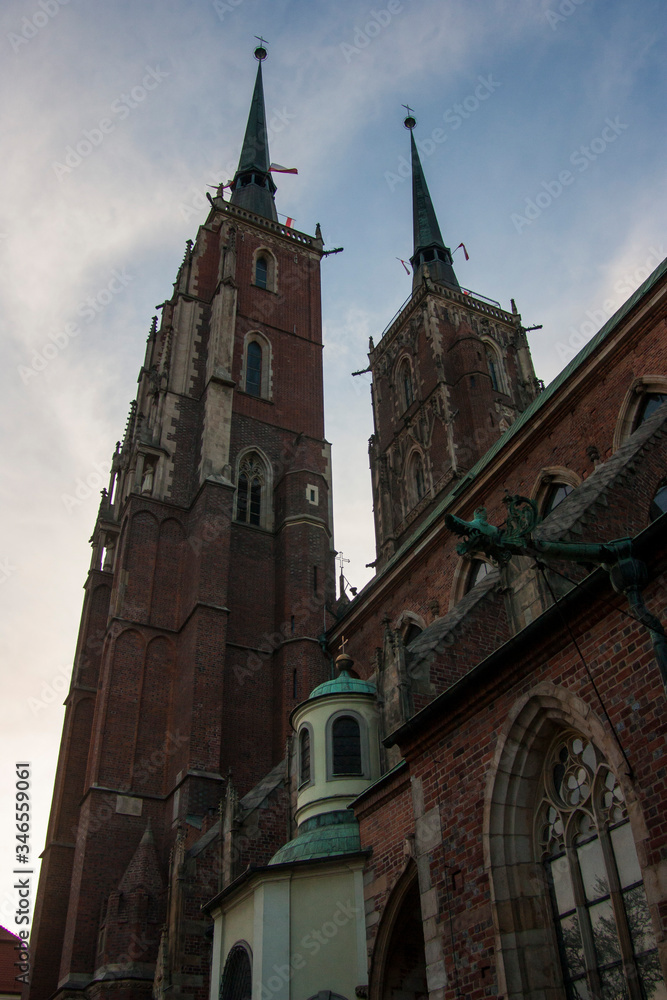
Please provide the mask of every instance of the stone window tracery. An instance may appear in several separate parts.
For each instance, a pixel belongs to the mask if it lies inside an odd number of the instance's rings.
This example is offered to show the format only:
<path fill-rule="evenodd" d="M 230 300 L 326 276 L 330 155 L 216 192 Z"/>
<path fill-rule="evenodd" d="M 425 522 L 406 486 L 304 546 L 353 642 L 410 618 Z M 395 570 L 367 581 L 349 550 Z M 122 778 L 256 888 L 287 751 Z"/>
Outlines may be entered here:
<path fill-rule="evenodd" d="M 565 987 L 569 1000 L 592 1000 L 593 996 L 613 1000 L 665 1000 L 667 993 L 661 973 L 645 891 L 623 793 L 616 777 L 594 744 L 577 732 L 560 733 L 548 752 L 541 778 L 541 799 L 535 815 L 535 840 L 548 885 Z"/>
<path fill-rule="evenodd" d="M 489 341 L 485 340 L 484 343 L 487 366 L 493 390 L 500 393 L 507 394 L 506 382 L 501 355 L 496 345 Z"/>
<path fill-rule="evenodd" d="M 249 453 L 242 458 L 239 467 L 236 504 L 236 520 L 243 523 L 258 526 L 262 525 L 263 509 L 263 495 L 266 481 L 264 464 L 256 453 Z"/>

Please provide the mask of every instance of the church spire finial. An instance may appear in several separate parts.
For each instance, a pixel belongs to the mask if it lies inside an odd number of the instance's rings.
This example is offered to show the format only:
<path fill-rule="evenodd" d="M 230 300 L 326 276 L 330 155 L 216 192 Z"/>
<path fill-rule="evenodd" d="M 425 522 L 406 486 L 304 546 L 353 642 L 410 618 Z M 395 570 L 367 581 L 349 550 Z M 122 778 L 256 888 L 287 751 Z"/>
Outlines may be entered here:
<path fill-rule="evenodd" d="M 408 105 L 403 105 L 408 112 L 403 124 L 410 132 L 412 167 L 413 219 L 414 245 L 413 255 L 410 259 L 413 270 L 413 290 L 417 289 L 421 283 L 424 273 L 424 267 L 428 267 L 428 274 L 435 281 L 458 290 L 460 286 L 453 269 L 451 251 L 444 243 L 419 157 L 417 146 L 414 139 L 413 130 L 417 123 L 412 110 Z"/>
<path fill-rule="evenodd" d="M 255 57 L 258 61 L 257 75 L 242 149 L 237 170 L 232 185 L 231 203 L 247 209 L 256 214 L 277 222 L 277 215 L 274 200 L 276 187 L 270 172 L 270 162 L 262 74 L 262 62 L 268 57 L 264 39 L 256 35 L 260 43 L 255 49 Z"/>

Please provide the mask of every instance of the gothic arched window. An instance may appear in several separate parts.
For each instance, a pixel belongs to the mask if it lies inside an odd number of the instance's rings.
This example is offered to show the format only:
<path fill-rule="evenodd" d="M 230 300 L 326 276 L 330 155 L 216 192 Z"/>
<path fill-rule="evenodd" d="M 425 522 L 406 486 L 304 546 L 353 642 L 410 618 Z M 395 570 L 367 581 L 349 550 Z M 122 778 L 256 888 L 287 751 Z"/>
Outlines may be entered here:
<path fill-rule="evenodd" d="M 642 877 L 622 791 L 617 779 L 596 747 L 579 733 L 562 732 L 551 745 L 543 769 L 535 825 L 536 846 L 546 874 L 565 988 L 570 1000 L 586 1000 L 590 997 L 617 998 L 621 1000 L 663 1000 L 666 995 Z"/>
<path fill-rule="evenodd" d="M 268 263 L 266 257 L 260 256 L 256 258 L 255 267 L 255 285 L 260 288 L 265 289 L 267 288 L 268 278 Z"/>
<path fill-rule="evenodd" d="M 544 501 L 542 515 L 546 516 L 554 510 L 573 490 L 573 486 L 566 483 L 553 482 L 550 486 L 548 490 Z"/>
<path fill-rule="evenodd" d="M 220 1000 L 250 1000 L 252 993 L 252 977 L 249 953 L 243 945 L 235 945 L 229 952 L 225 965 L 220 987 Z"/>
<path fill-rule="evenodd" d="M 332 756 L 332 774 L 336 776 L 347 775 L 363 775 L 362 767 L 361 736 L 359 722 L 352 716 L 344 715 L 336 718 L 331 728 Z"/>
<path fill-rule="evenodd" d="M 244 456 L 239 466 L 236 505 L 236 520 L 245 523 L 258 526 L 262 524 L 263 508 L 262 499 L 265 482 L 264 465 L 256 454 L 251 453 Z"/>
<path fill-rule="evenodd" d="M 255 340 L 251 340 L 247 343 L 246 358 L 245 390 L 248 394 L 259 397 L 261 396 L 262 382 L 262 346 Z"/>
<path fill-rule="evenodd" d="M 667 400 L 667 394 L 656 392 L 647 392 L 642 395 L 640 404 L 635 415 L 632 429 L 635 430 L 650 417 L 661 404 Z"/>
<path fill-rule="evenodd" d="M 469 574 L 466 581 L 466 593 L 474 587 L 491 572 L 492 567 L 490 563 L 480 558 L 474 558 L 471 563 Z"/>
<path fill-rule="evenodd" d="M 426 486 L 423 461 L 421 455 L 415 452 L 410 460 L 409 468 L 408 487 L 410 494 L 411 505 L 414 506 L 423 498 L 426 492 Z"/>
<path fill-rule="evenodd" d="M 621 406 L 613 439 L 613 446 L 614 450 L 621 446 L 667 399 L 667 377 L 662 374 L 649 374 L 637 378 L 629 386 L 624 400 Z"/>
<path fill-rule="evenodd" d="M 491 381 L 492 387 L 496 392 L 506 393 L 505 381 L 502 363 L 500 355 L 496 347 L 485 341 L 485 351 L 488 370 Z"/>
<path fill-rule="evenodd" d="M 403 395 L 403 405 L 405 409 L 409 408 L 414 400 L 413 384 L 411 367 L 407 357 L 402 364 L 400 370 L 399 381 Z"/>
<path fill-rule="evenodd" d="M 664 513 L 667 509 L 667 483 L 663 483 L 656 492 L 653 498 L 650 506 L 649 517 L 650 521 L 654 521 Z"/>

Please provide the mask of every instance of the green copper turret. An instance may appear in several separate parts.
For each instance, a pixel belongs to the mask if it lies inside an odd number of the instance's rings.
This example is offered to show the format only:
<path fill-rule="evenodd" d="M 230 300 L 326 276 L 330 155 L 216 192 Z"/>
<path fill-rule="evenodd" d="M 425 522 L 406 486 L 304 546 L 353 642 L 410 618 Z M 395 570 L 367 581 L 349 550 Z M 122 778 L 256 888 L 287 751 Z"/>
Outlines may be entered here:
<path fill-rule="evenodd" d="M 422 281 L 426 265 L 429 275 L 434 281 L 458 290 L 460 286 L 454 271 L 451 251 L 444 243 L 423 171 L 412 130 L 413 126 L 406 123 L 414 122 L 414 118 L 408 117 L 405 122 L 411 133 L 413 215 L 414 251 L 410 259 L 413 270 L 413 290 L 417 289 Z"/>
<path fill-rule="evenodd" d="M 255 54 L 259 62 L 249 116 L 239 163 L 232 185 L 231 203 L 274 221 L 278 221 L 274 199 L 276 186 L 270 173 L 270 162 L 261 66 L 262 61 L 266 56 L 266 50 L 261 46 L 256 49 Z"/>

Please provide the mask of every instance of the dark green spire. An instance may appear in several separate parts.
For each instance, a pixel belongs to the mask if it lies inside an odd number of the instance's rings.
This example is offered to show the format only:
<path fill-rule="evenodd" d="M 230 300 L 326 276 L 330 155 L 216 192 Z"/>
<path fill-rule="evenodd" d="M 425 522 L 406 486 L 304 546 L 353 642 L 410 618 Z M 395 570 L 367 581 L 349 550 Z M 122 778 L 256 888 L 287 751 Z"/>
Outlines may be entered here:
<path fill-rule="evenodd" d="M 451 251 L 444 243 L 423 171 L 412 131 L 415 120 L 410 115 L 406 120 L 406 127 L 410 128 L 412 163 L 414 251 L 411 260 L 413 271 L 413 290 L 421 284 L 424 265 L 428 267 L 430 276 L 434 281 L 459 290 L 460 286 L 453 269 Z"/>
<path fill-rule="evenodd" d="M 256 214 L 277 221 L 277 215 L 274 200 L 276 186 L 270 173 L 270 162 L 261 66 L 261 62 L 266 56 L 266 50 L 261 46 L 256 49 L 255 54 L 259 61 L 253 96 L 244 140 L 238 167 L 233 181 L 231 203 L 247 209 Z"/>

